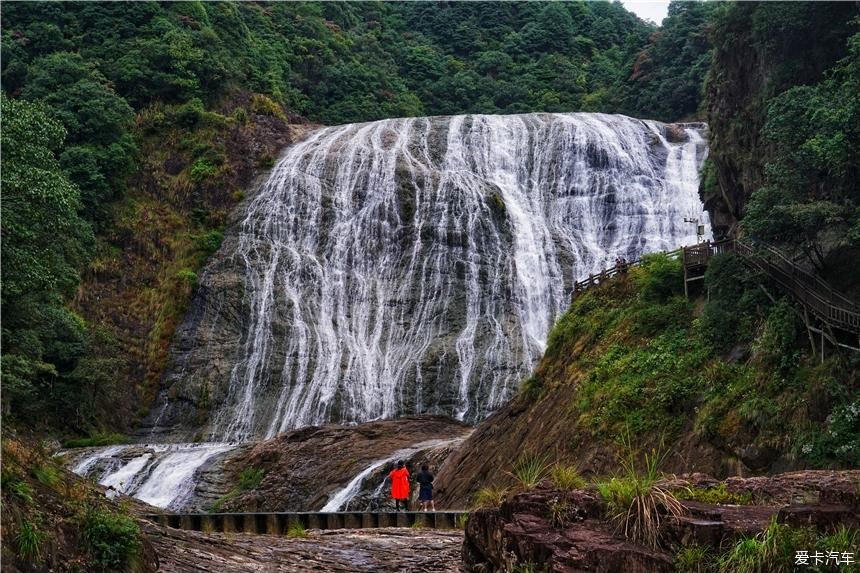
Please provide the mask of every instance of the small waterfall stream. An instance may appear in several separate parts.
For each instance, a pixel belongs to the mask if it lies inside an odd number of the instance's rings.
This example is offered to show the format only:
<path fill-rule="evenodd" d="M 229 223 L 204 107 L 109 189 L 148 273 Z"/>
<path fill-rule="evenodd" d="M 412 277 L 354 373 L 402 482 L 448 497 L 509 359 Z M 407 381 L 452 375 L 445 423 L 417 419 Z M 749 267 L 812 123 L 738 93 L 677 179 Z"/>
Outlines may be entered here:
<path fill-rule="evenodd" d="M 377 470 L 383 466 L 401 460 L 406 460 L 423 451 L 438 447 L 462 442 L 464 438 L 455 438 L 443 440 L 430 440 L 399 450 L 384 458 L 374 461 L 357 475 L 343 488 L 332 495 L 321 511 L 326 512 L 344 511 L 349 510 L 349 504 L 362 490 L 366 479 Z M 378 497 L 385 483 L 381 483 L 374 489 L 374 497 Z"/>

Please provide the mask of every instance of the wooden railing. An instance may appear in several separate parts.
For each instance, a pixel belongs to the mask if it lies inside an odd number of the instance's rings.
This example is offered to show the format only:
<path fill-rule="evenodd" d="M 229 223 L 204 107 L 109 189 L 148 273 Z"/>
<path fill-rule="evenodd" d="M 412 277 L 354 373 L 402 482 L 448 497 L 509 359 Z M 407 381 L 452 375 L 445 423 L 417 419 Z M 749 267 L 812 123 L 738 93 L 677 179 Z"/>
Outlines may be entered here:
<path fill-rule="evenodd" d="M 706 242 L 664 253 L 673 258 L 681 257 L 685 270 L 705 267 L 713 256 L 727 252 L 735 252 L 749 264 L 763 272 L 785 292 L 829 327 L 860 335 L 860 306 L 824 281 L 796 264 L 775 248 L 764 246 L 755 246 L 737 239 L 717 242 Z M 629 268 L 640 265 L 641 259 L 602 271 L 574 284 L 574 295 L 606 281 L 619 274 L 626 273 Z"/>
<path fill-rule="evenodd" d="M 631 268 L 641 265 L 641 259 L 630 262 L 625 262 L 591 275 L 585 279 L 574 283 L 574 294 L 584 291 L 591 287 L 599 285 L 620 274 L 624 274 Z M 680 248 L 673 251 L 665 252 L 661 253 L 672 258 L 677 258 L 682 256 L 683 248 Z"/>

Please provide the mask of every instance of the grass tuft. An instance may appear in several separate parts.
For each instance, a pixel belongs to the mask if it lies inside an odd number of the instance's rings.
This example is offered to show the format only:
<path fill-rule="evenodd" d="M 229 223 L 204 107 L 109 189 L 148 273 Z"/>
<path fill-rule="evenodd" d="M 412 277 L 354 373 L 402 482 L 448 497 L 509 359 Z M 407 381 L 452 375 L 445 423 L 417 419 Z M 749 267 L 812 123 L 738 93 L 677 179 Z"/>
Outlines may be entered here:
<path fill-rule="evenodd" d="M 288 525 L 287 536 L 291 538 L 303 538 L 307 537 L 307 531 L 305 527 L 301 522 L 297 521 L 291 521 Z"/>
<path fill-rule="evenodd" d="M 546 476 L 550 467 L 545 456 L 530 455 L 521 457 L 517 460 L 509 474 L 516 482 L 519 487 L 525 490 L 531 490 L 538 486 Z"/>
<path fill-rule="evenodd" d="M 653 449 L 644 456 L 644 465 L 641 469 L 636 461 L 636 457 L 628 435 L 622 442 L 627 455 L 621 459 L 622 475 L 597 484 L 598 492 L 607 504 L 611 519 L 617 523 L 617 527 L 627 539 L 656 549 L 659 544 L 659 534 L 662 523 L 668 518 L 677 517 L 683 514 L 683 507 L 672 492 L 658 485 L 658 481 L 661 475 L 658 469 L 666 454 Z"/>
<path fill-rule="evenodd" d="M 21 523 L 15 538 L 18 556 L 24 560 L 36 563 L 41 561 L 41 546 L 45 539 L 45 535 L 34 522 L 29 521 L 25 521 Z"/>
<path fill-rule="evenodd" d="M 566 465 L 554 464 L 550 470 L 550 478 L 555 488 L 562 490 L 567 490 L 580 489 L 586 486 L 586 481 L 581 475 L 577 467 Z"/>
<path fill-rule="evenodd" d="M 676 554 L 674 564 L 677 573 L 714 573 L 716 570 L 716 564 L 710 550 L 706 547 L 695 545 L 684 547 Z"/>
<path fill-rule="evenodd" d="M 474 506 L 477 508 L 495 508 L 500 506 L 509 492 L 507 488 L 492 486 L 480 488 L 475 497 Z"/>

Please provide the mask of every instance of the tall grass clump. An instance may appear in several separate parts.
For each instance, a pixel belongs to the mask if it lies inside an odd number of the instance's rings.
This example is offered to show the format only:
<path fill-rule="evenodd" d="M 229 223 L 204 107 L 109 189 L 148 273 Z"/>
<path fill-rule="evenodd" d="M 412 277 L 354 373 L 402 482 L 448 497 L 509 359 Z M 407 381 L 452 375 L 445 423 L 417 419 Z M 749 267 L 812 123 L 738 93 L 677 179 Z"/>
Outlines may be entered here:
<path fill-rule="evenodd" d="M 500 506 L 509 492 L 507 488 L 505 488 L 494 486 L 488 486 L 480 489 L 476 494 L 474 501 L 474 508 L 495 508 Z"/>
<path fill-rule="evenodd" d="M 546 456 L 529 455 L 520 457 L 513 466 L 512 471 L 507 473 L 516 481 L 518 486 L 524 490 L 530 490 L 535 488 L 546 477 L 550 467 Z"/>
<path fill-rule="evenodd" d="M 774 517 L 767 528 L 755 536 L 741 539 L 734 544 L 719 560 L 719 573 L 787 573 L 793 570 L 794 563 L 793 559 L 795 549 L 803 547 L 806 542 L 803 538 L 806 533 L 802 530 L 796 530 L 784 524 L 779 524 Z"/>
<path fill-rule="evenodd" d="M 653 449 L 644 456 L 644 462 L 641 468 L 636 461 L 636 456 L 628 437 L 622 442 L 627 454 L 620 459 L 621 475 L 597 484 L 598 491 L 608 507 L 610 516 L 626 539 L 657 549 L 659 542 L 659 534 L 662 523 L 668 518 L 678 517 L 683 514 L 683 507 L 672 492 L 658 485 L 660 477 L 659 466 L 666 454 Z"/>
<path fill-rule="evenodd" d="M 706 547 L 694 545 L 681 548 L 675 556 L 674 564 L 676 573 L 714 573 L 716 570 L 716 563 L 710 550 Z"/>
<path fill-rule="evenodd" d="M 41 561 L 41 547 L 45 539 L 45 535 L 38 527 L 36 523 L 29 521 L 23 521 L 20 525 L 16 534 L 15 539 L 17 547 L 17 554 L 21 559 L 35 563 Z"/>
<path fill-rule="evenodd" d="M 303 538 L 307 537 L 307 531 L 305 527 L 301 522 L 297 521 L 291 521 L 288 525 L 287 536 L 291 538 Z"/>
<path fill-rule="evenodd" d="M 568 490 L 579 489 L 585 487 L 586 481 L 581 475 L 577 467 L 569 465 L 555 464 L 550 468 L 550 479 L 554 487 L 561 490 Z"/>

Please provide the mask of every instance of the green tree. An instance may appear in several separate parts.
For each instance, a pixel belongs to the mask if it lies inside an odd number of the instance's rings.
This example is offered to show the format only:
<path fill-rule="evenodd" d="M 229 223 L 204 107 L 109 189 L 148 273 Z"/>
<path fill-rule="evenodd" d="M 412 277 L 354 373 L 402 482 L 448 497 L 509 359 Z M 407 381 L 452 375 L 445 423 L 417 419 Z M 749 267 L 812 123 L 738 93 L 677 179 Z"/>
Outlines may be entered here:
<path fill-rule="evenodd" d="M 79 278 L 77 270 L 87 258 L 93 239 L 90 227 L 78 216 L 79 192 L 62 171 L 56 156 L 63 143 L 66 130 L 40 105 L 8 98 L 2 94 L 2 146 L 4 151 L 2 177 L 3 218 L 1 223 L 3 268 L 2 285 L 2 329 L 4 396 L 7 406 L 34 407 L 31 397 L 49 394 L 54 379 L 62 369 L 74 364 L 82 349 L 84 330 L 81 320 L 66 308 L 65 301 L 77 286 Z"/>
<path fill-rule="evenodd" d="M 52 113 L 64 126 L 68 134 L 66 147 L 60 155 L 60 162 L 81 192 L 83 215 L 97 226 L 106 219 L 105 209 L 108 201 L 122 193 L 125 187 L 125 181 L 134 166 L 135 145 L 129 132 L 134 116 L 133 111 L 126 101 L 113 90 L 107 80 L 93 65 L 75 53 L 59 52 L 35 60 L 29 68 L 26 84 L 21 94 L 27 99 L 43 101 L 50 105 Z"/>

